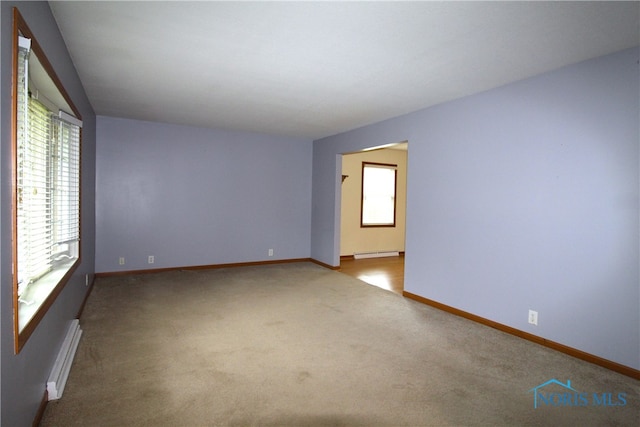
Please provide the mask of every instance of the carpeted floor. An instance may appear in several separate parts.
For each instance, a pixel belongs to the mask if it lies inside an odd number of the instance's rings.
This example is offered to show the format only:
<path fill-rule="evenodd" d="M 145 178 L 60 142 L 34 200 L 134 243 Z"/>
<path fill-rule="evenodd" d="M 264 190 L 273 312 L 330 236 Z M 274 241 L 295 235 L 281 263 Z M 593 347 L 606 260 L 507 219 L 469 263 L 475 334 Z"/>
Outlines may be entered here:
<path fill-rule="evenodd" d="M 410 300 L 309 262 L 200 271 L 182 271 L 97 279 L 80 323 L 84 331 L 63 397 L 48 404 L 42 426 L 378 426 L 511 426 L 534 425 L 567 426 L 637 426 L 640 422 L 640 382 L 627 377 Z M 535 409 L 533 388 L 552 379 L 567 383 L 585 396 L 588 406 L 549 405 L 539 400 Z M 611 403 L 621 403 L 617 393 L 625 393 L 626 406 L 593 406 L 592 394 L 613 393 Z M 566 389 L 552 384 L 543 389 L 547 398 Z"/>

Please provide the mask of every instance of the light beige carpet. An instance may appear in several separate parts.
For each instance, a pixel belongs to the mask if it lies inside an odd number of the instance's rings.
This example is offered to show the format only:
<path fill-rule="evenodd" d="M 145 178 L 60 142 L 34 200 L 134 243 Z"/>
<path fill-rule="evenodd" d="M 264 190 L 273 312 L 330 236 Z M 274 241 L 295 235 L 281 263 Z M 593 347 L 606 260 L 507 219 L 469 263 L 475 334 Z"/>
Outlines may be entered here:
<path fill-rule="evenodd" d="M 248 426 L 499 426 L 545 425 L 562 426 L 638 426 L 640 421 L 640 385 L 638 381 L 427 306 L 308 262 L 202 271 L 182 271 L 97 279 L 80 323 L 84 332 L 62 399 L 48 404 L 42 426 Z M 583 393 L 626 393 L 626 406 L 540 406 L 535 410 L 532 388 L 554 378 Z M 546 393 L 564 393 L 563 387 L 548 385 Z"/>

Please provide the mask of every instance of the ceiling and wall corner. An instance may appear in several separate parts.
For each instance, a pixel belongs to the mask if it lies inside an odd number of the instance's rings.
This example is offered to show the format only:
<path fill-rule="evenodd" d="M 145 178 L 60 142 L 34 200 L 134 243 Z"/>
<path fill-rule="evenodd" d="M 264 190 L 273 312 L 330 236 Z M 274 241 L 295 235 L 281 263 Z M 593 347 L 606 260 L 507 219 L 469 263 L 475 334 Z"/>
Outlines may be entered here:
<path fill-rule="evenodd" d="M 81 2 L 53 1 L 49 4 L 95 111 L 99 115 L 231 130 L 319 139 L 527 78 L 550 70 L 639 45 L 638 2 L 152 2 Z"/>

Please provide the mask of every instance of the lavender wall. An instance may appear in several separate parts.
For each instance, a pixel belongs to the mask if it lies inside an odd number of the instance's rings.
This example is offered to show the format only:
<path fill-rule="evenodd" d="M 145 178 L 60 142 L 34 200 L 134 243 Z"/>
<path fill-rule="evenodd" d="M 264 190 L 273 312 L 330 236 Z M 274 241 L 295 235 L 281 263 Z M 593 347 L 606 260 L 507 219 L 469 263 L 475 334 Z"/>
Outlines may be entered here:
<path fill-rule="evenodd" d="M 13 2 L 1 1 L 0 6 L 0 86 L 1 90 L 0 103 L 0 172 L 2 184 L 0 188 L 0 213 L 1 217 L 0 240 L 0 299 L 1 405 L 0 426 L 22 426 L 31 425 L 44 394 L 48 377 L 69 324 L 76 316 L 88 289 L 85 285 L 85 274 L 92 280 L 94 269 L 95 219 L 95 117 L 49 8 L 47 2 Z M 80 111 L 84 122 L 82 134 L 82 197 L 81 216 L 82 220 L 81 263 L 73 276 L 18 355 L 14 355 L 11 255 L 11 148 L 12 6 L 17 6 L 48 58 L 67 91 Z"/>
<path fill-rule="evenodd" d="M 473 96 L 314 142 L 312 253 L 318 259 L 337 266 L 339 226 L 333 206 L 338 202 L 340 166 L 335 154 L 408 139 L 410 146 L 408 175 L 405 290 L 416 294 L 640 370 L 639 207 L 639 83 L 638 48 L 584 62 Z M 527 324 L 528 309 L 539 311 L 539 326 Z"/>
<path fill-rule="evenodd" d="M 97 178 L 96 212 L 97 229 L 96 272 L 106 272 L 299 258 L 310 257 L 311 171 L 312 142 L 308 140 L 181 126 L 99 116 L 97 128 Z M 155 264 L 148 264 L 148 255 L 155 256 Z M 119 265 L 119 257 L 125 257 L 125 265 Z M 273 257 L 268 256 L 268 249 L 274 249 Z"/>

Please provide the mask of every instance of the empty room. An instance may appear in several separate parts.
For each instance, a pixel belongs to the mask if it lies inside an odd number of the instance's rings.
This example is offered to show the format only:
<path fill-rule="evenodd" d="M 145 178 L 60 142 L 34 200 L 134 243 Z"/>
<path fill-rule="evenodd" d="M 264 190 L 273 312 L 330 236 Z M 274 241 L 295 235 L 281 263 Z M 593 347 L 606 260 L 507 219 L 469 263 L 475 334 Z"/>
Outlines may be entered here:
<path fill-rule="evenodd" d="M 0 6 L 1 147 L 0 232 L 0 425 L 5 426 L 227 426 L 391 426 L 638 425 L 640 421 L 640 2 L 433 2 L 1 1 Z M 385 256 L 395 257 L 394 286 L 371 286 L 352 272 L 367 264 L 385 270 Z"/>

